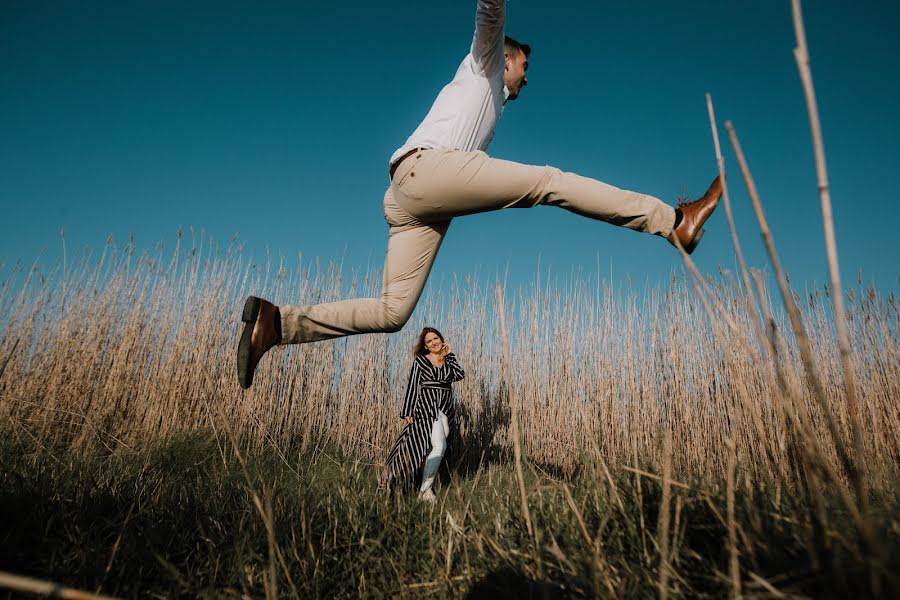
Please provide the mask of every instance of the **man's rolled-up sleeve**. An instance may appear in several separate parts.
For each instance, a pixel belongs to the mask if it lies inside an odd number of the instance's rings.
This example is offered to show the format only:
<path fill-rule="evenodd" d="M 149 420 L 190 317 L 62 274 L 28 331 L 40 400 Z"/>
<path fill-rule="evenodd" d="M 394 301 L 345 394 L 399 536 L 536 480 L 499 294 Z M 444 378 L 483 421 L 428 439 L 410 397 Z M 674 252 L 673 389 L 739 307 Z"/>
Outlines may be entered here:
<path fill-rule="evenodd" d="M 476 28 L 471 49 L 471 53 L 478 68 L 487 76 L 504 63 L 505 0 L 478 0 L 476 12 Z"/>

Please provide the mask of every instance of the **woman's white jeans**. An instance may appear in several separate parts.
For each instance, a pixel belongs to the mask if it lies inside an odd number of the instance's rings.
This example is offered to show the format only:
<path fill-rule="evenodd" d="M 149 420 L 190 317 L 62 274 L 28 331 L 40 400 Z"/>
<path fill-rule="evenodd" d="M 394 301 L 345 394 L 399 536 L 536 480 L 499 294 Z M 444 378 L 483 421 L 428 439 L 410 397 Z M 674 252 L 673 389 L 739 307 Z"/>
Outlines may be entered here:
<path fill-rule="evenodd" d="M 423 481 L 420 491 L 425 492 L 431 488 L 432 486 L 447 445 L 447 438 L 449 434 L 449 424 L 447 416 L 441 411 L 438 411 L 437 419 L 433 423 L 431 435 L 432 449 L 425 462 L 423 473 Z"/>

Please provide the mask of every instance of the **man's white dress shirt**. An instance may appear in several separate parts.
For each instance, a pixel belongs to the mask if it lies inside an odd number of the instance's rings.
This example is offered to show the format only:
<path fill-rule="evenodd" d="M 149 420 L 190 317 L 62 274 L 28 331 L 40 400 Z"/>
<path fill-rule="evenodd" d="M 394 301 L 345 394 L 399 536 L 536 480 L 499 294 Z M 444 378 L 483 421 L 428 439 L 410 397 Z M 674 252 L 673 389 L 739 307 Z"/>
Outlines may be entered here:
<path fill-rule="evenodd" d="M 508 95 L 504 82 L 505 61 L 504 42 L 505 0 L 479 0 L 476 12 L 476 28 L 469 54 L 462 61 L 452 81 L 442 89 L 425 118 L 404 144 L 391 157 L 390 164 L 413 148 L 454 149 L 465 151 L 485 150 L 491 141 Z"/>

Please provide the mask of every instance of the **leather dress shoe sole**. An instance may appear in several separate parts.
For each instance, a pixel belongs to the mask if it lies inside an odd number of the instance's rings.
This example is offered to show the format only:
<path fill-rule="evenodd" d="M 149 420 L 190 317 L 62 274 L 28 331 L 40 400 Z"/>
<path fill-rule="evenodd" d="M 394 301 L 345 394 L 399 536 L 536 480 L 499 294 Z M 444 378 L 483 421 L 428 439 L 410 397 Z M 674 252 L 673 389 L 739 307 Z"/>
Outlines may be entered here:
<path fill-rule="evenodd" d="M 685 252 L 689 255 L 693 253 L 694 250 L 697 246 L 701 240 L 705 232 L 705 228 L 701 228 L 688 245 L 687 247 L 684 247 Z"/>
<path fill-rule="evenodd" d="M 242 320 L 245 324 L 243 332 L 238 346 L 237 357 L 237 372 L 240 386 L 245 390 L 251 387 L 253 379 L 254 369 L 251 365 L 253 350 L 251 341 L 254 328 L 259 314 L 261 303 L 261 299 L 257 297 L 249 296 L 245 303 L 242 314 Z"/>

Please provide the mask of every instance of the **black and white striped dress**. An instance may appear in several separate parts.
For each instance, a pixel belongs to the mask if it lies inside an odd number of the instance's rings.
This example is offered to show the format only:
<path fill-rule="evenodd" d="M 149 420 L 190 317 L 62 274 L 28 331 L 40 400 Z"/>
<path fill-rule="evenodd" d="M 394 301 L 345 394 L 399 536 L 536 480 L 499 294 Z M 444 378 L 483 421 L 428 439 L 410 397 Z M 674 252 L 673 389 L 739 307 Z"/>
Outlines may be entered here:
<path fill-rule="evenodd" d="M 399 488 L 405 492 L 412 489 L 420 478 L 423 465 L 431 449 L 431 431 L 439 410 L 447 416 L 450 428 L 448 442 L 453 439 L 456 431 L 455 404 L 450 383 L 464 379 L 465 373 L 453 353 L 445 355 L 443 367 L 436 367 L 426 356 L 417 356 L 412 366 L 405 398 L 400 417 L 413 416 L 413 423 L 404 427 L 388 456 L 386 475 L 386 484 L 389 490 Z"/>

